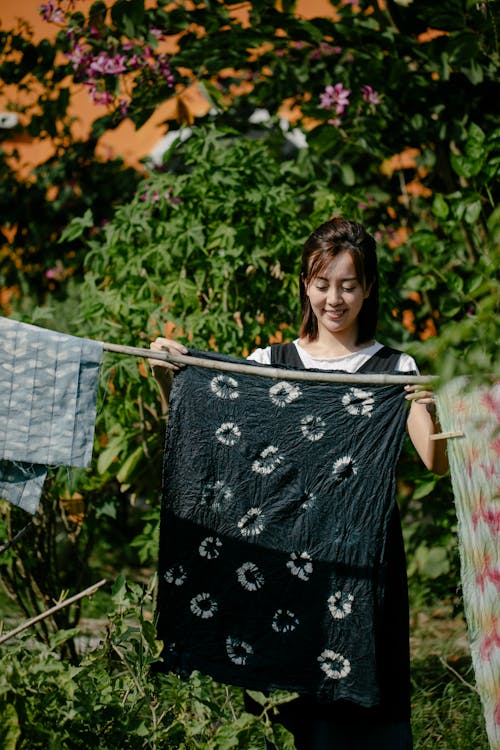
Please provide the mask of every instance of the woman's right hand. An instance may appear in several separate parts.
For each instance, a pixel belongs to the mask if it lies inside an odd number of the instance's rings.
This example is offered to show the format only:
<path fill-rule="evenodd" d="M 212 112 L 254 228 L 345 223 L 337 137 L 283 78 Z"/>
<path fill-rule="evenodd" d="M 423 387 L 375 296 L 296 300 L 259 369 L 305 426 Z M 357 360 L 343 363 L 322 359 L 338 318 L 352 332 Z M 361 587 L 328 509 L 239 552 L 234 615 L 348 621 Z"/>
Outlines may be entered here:
<path fill-rule="evenodd" d="M 150 345 L 150 349 L 154 351 L 164 351 L 186 355 L 188 351 L 185 346 L 173 340 L 162 337 L 157 337 Z M 149 361 L 154 375 L 154 368 L 159 367 L 174 371 L 178 370 L 180 366 L 173 363 L 162 360 L 150 359 Z"/>

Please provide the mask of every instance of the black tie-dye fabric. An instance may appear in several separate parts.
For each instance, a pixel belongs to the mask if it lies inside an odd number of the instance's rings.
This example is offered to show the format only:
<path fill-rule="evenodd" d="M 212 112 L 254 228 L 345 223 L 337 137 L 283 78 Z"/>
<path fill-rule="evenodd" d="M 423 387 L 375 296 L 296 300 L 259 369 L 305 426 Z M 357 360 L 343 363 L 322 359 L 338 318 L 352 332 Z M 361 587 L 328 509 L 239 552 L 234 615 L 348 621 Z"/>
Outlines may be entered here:
<path fill-rule="evenodd" d="M 395 503 L 395 466 L 400 452 L 406 418 L 403 386 L 362 386 L 290 381 L 220 372 L 190 365 L 176 376 L 171 399 L 164 463 L 164 479 L 159 566 L 158 635 L 164 641 L 163 668 L 186 674 L 195 669 L 213 676 L 216 680 L 259 690 L 286 689 L 316 696 L 322 703 L 344 698 L 364 706 L 375 706 L 380 699 L 375 648 L 383 599 L 385 571 L 382 563 L 388 524 Z"/>

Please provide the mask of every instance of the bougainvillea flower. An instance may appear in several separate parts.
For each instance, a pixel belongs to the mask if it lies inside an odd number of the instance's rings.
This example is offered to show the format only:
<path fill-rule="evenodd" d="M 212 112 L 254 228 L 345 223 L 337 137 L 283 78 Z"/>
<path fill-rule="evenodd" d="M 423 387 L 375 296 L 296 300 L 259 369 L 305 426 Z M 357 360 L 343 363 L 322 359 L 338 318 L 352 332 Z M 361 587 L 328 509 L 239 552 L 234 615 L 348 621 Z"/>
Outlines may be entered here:
<path fill-rule="evenodd" d="M 371 86 L 365 84 L 361 89 L 363 96 L 364 101 L 371 104 L 375 105 L 375 106 L 381 103 L 379 95 Z"/>
<path fill-rule="evenodd" d="M 334 85 L 327 85 L 324 92 L 320 97 L 320 108 L 330 110 L 334 109 L 335 113 L 339 115 L 342 115 L 349 104 L 349 96 L 351 92 L 349 89 L 345 89 L 342 83 L 340 82 Z"/>

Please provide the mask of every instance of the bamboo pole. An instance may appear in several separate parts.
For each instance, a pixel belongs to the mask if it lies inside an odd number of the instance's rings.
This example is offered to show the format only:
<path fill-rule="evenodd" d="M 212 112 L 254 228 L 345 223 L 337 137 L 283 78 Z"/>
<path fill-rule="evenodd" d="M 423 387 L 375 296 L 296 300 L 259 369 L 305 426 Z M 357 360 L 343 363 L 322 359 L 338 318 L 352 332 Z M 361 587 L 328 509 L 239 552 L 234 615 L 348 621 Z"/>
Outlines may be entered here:
<path fill-rule="evenodd" d="M 98 589 L 105 585 L 108 581 L 107 579 L 103 579 L 97 583 L 94 584 L 83 591 L 57 604 L 48 610 L 38 615 L 14 629 L 0 636 L 0 644 L 2 644 L 26 629 L 66 607 L 85 597 L 93 595 Z"/>
<path fill-rule="evenodd" d="M 192 365 L 214 370 L 253 375 L 261 377 L 268 377 L 273 379 L 318 382 L 326 382 L 380 385 L 398 385 L 412 384 L 429 385 L 437 380 L 437 376 L 393 375 L 382 373 L 348 373 L 328 371 L 295 370 L 241 362 L 230 362 L 168 352 L 162 352 L 141 348 L 101 342 L 105 351 L 160 360 L 179 365 Z"/>

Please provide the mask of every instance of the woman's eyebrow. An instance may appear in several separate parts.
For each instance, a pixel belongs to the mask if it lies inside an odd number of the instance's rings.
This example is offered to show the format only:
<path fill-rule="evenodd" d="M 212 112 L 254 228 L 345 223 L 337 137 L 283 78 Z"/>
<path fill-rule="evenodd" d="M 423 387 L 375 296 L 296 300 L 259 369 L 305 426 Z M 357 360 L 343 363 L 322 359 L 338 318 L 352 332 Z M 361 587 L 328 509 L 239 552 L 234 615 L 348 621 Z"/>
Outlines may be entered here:
<path fill-rule="evenodd" d="M 342 282 L 349 281 L 358 281 L 357 276 L 351 276 L 349 277 L 342 277 L 342 278 L 338 280 Z M 327 277 L 323 276 L 317 276 L 313 278 L 316 280 L 329 282 L 331 280 Z"/>

